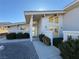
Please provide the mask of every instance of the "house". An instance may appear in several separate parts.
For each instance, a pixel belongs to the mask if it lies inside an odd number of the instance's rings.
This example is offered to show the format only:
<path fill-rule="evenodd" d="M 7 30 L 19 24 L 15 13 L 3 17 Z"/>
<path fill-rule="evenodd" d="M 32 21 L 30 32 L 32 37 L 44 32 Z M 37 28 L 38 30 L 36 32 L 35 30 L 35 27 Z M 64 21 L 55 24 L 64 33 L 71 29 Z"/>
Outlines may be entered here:
<path fill-rule="evenodd" d="M 26 23 L 22 22 L 16 22 L 18 23 L 14 23 L 7 25 L 8 29 L 8 33 L 15 33 L 22 32 L 23 33 L 28 32 L 27 26 Z"/>
<path fill-rule="evenodd" d="M 27 32 L 28 32 L 28 29 L 25 27 L 27 26 L 26 23 L 23 22 L 13 23 L 6 22 L 5 24 L 5 22 L 3 23 L 4 22 L 0 23 L 0 32 L 1 36 L 3 34 L 9 33 L 13 33 L 24 32 L 22 33 Z"/>
<path fill-rule="evenodd" d="M 55 37 L 64 37 L 64 40 L 67 40 L 68 35 L 72 35 L 75 36 L 73 35 L 78 36 L 79 34 L 79 0 L 75 0 L 75 1 L 64 8 L 64 10 L 60 10 L 46 11 L 24 11 L 25 19 L 26 19 L 26 23 L 28 24 L 30 36 L 31 42 L 33 39 L 32 38 L 33 36 L 37 36 L 38 38 L 38 35 L 42 33 L 49 37 L 51 39 L 51 44 L 53 40 L 52 39 Z"/>
<path fill-rule="evenodd" d="M 0 35 L 5 34 L 8 32 L 7 27 L 4 27 L 12 23 L 8 22 L 0 22 Z"/>

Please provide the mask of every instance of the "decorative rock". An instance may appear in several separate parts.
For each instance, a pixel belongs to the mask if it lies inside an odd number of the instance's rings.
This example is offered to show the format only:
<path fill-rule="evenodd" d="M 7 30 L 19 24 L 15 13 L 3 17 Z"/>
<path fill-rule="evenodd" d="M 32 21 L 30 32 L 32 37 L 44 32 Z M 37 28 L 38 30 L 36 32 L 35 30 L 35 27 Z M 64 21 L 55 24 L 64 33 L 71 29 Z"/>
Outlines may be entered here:
<path fill-rule="evenodd" d="M 4 45 L 0 45 L 0 51 L 4 49 L 5 48 Z"/>

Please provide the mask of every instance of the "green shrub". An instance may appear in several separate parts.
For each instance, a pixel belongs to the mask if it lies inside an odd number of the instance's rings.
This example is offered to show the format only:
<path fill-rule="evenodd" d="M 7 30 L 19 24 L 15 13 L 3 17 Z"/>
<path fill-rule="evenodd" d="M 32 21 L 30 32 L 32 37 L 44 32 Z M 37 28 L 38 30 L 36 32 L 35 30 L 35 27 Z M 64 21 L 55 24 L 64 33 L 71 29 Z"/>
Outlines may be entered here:
<path fill-rule="evenodd" d="M 53 44 L 56 48 L 57 47 L 63 42 L 63 38 L 59 37 L 60 38 L 53 38 Z"/>
<path fill-rule="evenodd" d="M 17 33 L 16 36 L 17 39 L 22 39 L 23 37 L 23 33 L 19 32 L 21 33 Z"/>
<path fill-rule="evenodd" d="M 16 33 L 10 33 L 6 35 L 6 38 L 9 40 L 16 39 Z"/>
<path fill-rule="evenodd" d="M 61 52 L 61 55 L 63 59 L 79 59 L 79 39 L 76 39 L 72 40 L 74 39 L 69 39 L 69 40 L 62 43 L 59 48 Z"/>
<path fill-rule="evenodd" d="M 43 37 L 43 41 L 46 45 L 50 46 L 51 44 L 50 38 L 49 38 L 46 36 Z"/>
<path fill-rule="evenodd" d="M 40 34 L 39 36 L 39 40 L 42 42 L 43 42 L 43 38 L 45 35 L 44 34 Z"/>
<path fill-rule="evenodd" d="M 30 38 L 30 34 L 28 33 L 24 33 L 23 36 L 23 38 L 28 38 L 26 39 Z"/>
<path fill-rule="evenodd" d="M 26 39 L 30 38 L 30 37 L 29 33 L 24 33 L 24 34 L 20 32 L 20 33 L 15 34 L 17 33 L 10 33 L 6 35 L 6 38 L 10 40 L 13 39 L 19 39 L 28 38 Z"/>

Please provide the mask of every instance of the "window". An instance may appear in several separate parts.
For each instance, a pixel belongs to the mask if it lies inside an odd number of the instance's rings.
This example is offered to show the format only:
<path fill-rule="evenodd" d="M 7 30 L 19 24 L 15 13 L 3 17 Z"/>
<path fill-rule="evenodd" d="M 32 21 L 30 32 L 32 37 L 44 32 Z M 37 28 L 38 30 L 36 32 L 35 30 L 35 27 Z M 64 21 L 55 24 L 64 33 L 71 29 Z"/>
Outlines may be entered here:
<path fill-rule="evenodd" d="M 57 15 L 55 18 L 55 23 L 59 23 L 59 19 Z"/>

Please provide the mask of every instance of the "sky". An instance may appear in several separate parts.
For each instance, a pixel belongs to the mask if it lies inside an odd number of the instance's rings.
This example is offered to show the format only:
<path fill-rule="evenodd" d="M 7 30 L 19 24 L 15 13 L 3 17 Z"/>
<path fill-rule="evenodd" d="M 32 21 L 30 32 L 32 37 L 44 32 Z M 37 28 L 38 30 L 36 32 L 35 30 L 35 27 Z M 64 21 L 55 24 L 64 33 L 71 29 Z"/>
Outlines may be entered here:
<path fill-rule="evenodd" d="M 74 0 L 0 0 L 0 22 L 14 22 L 12 23 L 19 22 L 24 22 L 25 21 L 24 12 L 25 11 L 30 11 L 37 10 L 41 11 L 46 10 L 61 10 L 67 5 L 73 1 Z"/>

